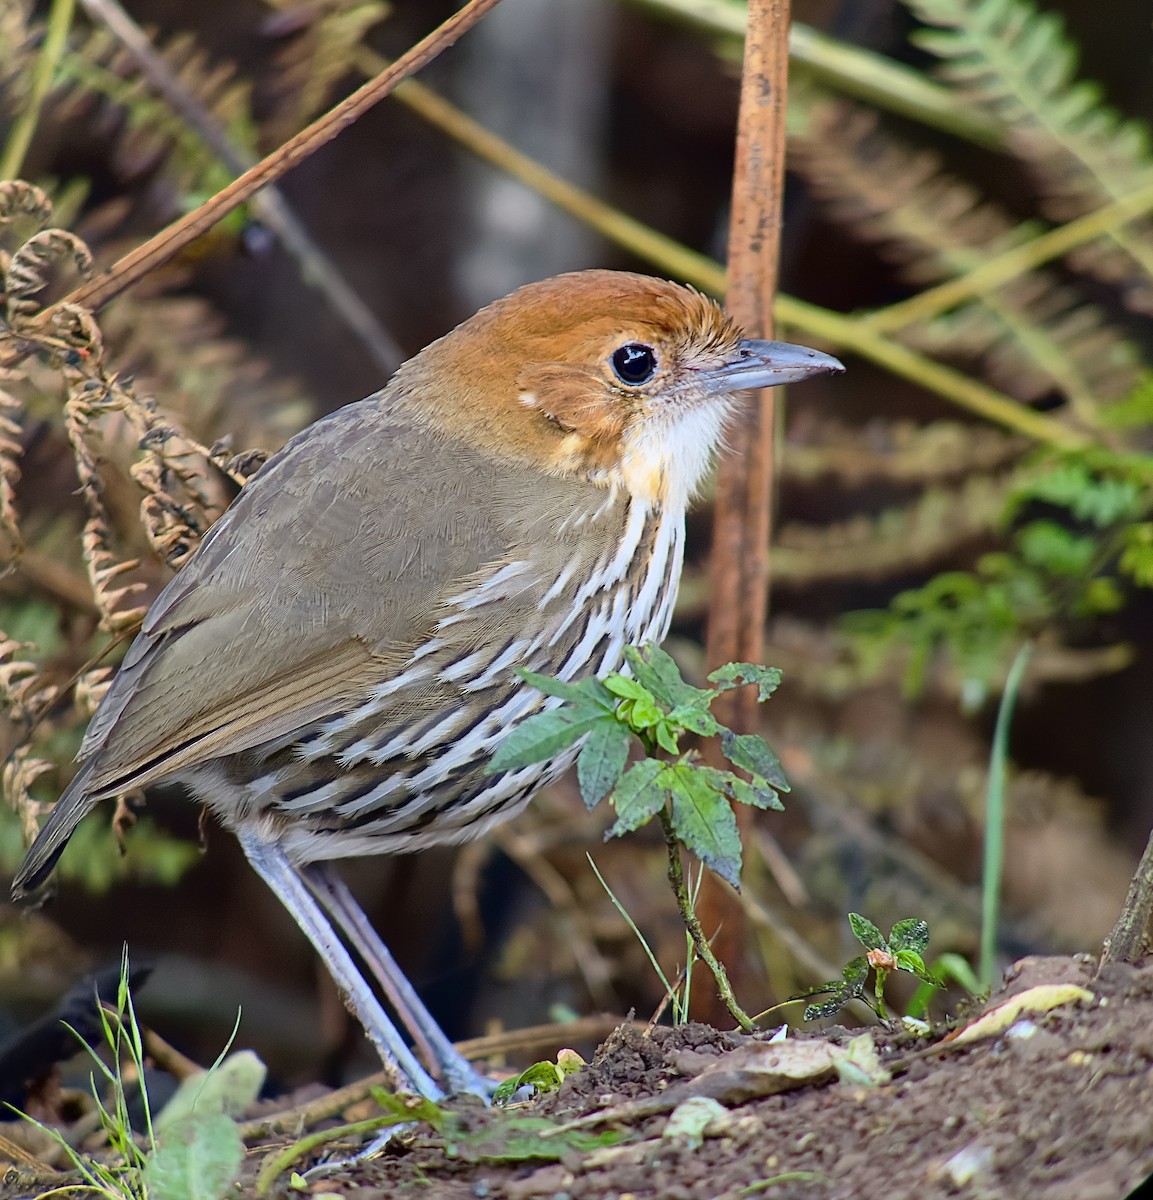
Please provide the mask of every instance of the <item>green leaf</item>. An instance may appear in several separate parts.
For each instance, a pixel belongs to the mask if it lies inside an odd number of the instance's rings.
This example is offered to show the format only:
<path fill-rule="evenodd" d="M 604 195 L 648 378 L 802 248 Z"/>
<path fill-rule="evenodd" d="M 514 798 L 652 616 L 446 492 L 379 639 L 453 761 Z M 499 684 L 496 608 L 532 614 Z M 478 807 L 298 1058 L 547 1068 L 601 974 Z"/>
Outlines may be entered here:
<path fill-rule="evenodd" d="M 943 986 L 942 980 L 952 980 L 974 997 L 982 992 L 981 983 L 968 960 L 954 952 L 945 952 L 936 958 L 934 977 L 937 986 Z"/>
<path fill-rule="evenodd" d="M 1079 577 L 1087 572 L 1098 550 L 1098 538 L 1074 534 L 1054 521 L 1036 520 L 1023 527 L 1017 535 L 1017 544 L 1024 561 L 1057 575 Z"/>
<path fill-rule="evenodd" d="M 555 1123 L 547 1118 L 524 1115 L 512 1116 L 506 1112 L 495 1119 L 486 1120 L 474 1128 L 462 1128 L 455 1130 L 446 1148 L 449 1157 L 468 1162 L 517 1162 L 539 1160 L 556 1161 L 570 1153 L 582 1154 L 616 1144 L 623 1136 L 619 1131 L 611 1130 L 598 1133 L 577 1129 L 567 1129 L 549 1137 L 556 1128 Z"/>
<path fill-rule="evenodd" d="M 704 737 L 714 736 L 724 728 L 711 713 L 694 705 L 678 705 L 669 711 L 667 719 L 670 724 L 678 726 Z"/>
<path fill-rule="evenodd" d="M 666 799 L 666 788 L 661 783 L 667 765 L 656 759 L 643 759 L 630 767 L 620 779 L 612 794 L 611 801 L 617 814 L 617 820 L 607 832 L 605 837 L 615 837 L 635 829 L 646 823 L 664 806 Z"/>
<path fill-rule="evenodd" d="M 626 723 L 638 730 L 650 729 L 661 723 L 666 715 L 653 699 L 638 699 L 624 702 L 627 709 Z"/>
<path fill-rule="evenodd" d="M 512 770 L 551 758 L 572 745 L 606 717 L 602 712 L 576 715 L 562 709 L 531 715 L 505 737 L 485 769 L 486 775 Z"/>
<path fill-rule="evenodd" d="M 809 1022 L 834 1017 L 853 997 L 844 993 L 843 989 L 836 989 L 828 1001 L 806 1005 L 803 1011 L 803 1020 Z M 824 992 L 829 989 L 822 988 L 818 991 Z"/>
<path fill-rule="evenodd" d="M 820 994 L 829 994 L 830 999 L 821 1003 L 806 1006 L 803 1015 L 805 1022 L 834 1016 L 853 999 L 862 999 L 869 969 L 866 957 L 860 956 L 849 961 L 843 970 L 841 979 L 829 981 L 792 996 L 789 1000 L 797 1000 Z"/>
<path fill-rule="evenodd" d="M 639 649 L 629 646 L 624 649 L 625 657 L 635 678 L 646 687 L 668 711 L 681 706 L 706 711 L 717 693 L 696 688 L 685 682 L 673 658 L 659 646 L 648 644 Z"/>
<path fill-rule="evenodd" d="M 779 791 L 788 792 L 791 788 L 783 773 L 779 759 L 764 740 L 757 734 L 736 734 L 726 730 L 722 737 L 722 750 L 726 758 L 735 765 L 764 779 Z"/>
<path fill-rule="evenodd" d="M 636 679 L 615 673 L 606 676 L 603 682 L 606 689 L 615 696 L 625 699 L 631 699 L 652 704 L 655 699 L 651 691 Z"/>
<path fill-rule="evenodd" d="M 707 866 L 738 889 L 742 850 L 735 814 L 726 796 L 714 787 L 707 774 L 683 762 L 667 768 L 672 825 L 677 838 Z"/>
<path fill-rule="evenodd" d="M 601 680 L 591 676 L 574 683 L 563 682 L 550 676 L 539 674 L 520 668 L 516 673 L 535 688 L 545 694 L 564 699 L 577 706 L 594 705 L 611 710 L 614 702 Z"/>
<path fill-rule="evenodd" d="M 765 811 L 784 811 L 784 806 L 777 793 L 760 777 L 756 777 L 751 784 L 729 773 L 729 779 L 727 787 L 729 795 L 737 802 Z"/>
<path fill-rule="evenodd" d="M 501 1104 L 511 1100 L 521 1087 L 531 1086 L 537 1094 L 545 1094 L 556 1091 L 566 1078 L 587 1066 L 585 1061 L 574 1049 L 560 1049 L 555 1062 L 546 1060 L 533 1063 L 519 1074 L 500 1083 L 493 1093 L 493 1103 Z"/>
<path fill-rule="evenodd" d="M 661 1135 L 662 1141 L 680 1139 L 688 1150 L 699 1150 L 705 1139 L 706 1129 L 711 1125 L 728 1118 L 728 1110 L 717 1100 L 710 1097 L 697 1095 L 683 1101 L 673 1110 Z"/>
<path fill-rule="evenodd" d="M 667 719 L 660 719 L 653 727 L 654 736 L 659 746 L 671 755 L 678 755 L 680 751 L 677 734 L 671 726 Z"/>
<path fill-rule="evenodd" d="M 252 1050 L 242 1050 L 230 1055 L 210 1070 L 196 1072 L 183 1079 L 154 1121 L 154 1128 L 159 1135 L 193 1115 L 207 1115 L 221 1113 L 234 1117 L 241 1115 L 256 1101 L 266 1078 L 266 1067 Z"/>
<path fill-rule="evenodd" d="M 164 1200 L 223 1200 L 238 1177 L 244 1156 L 244 1146 L 238 1128 L 231 1118 L 219 1112 L 190 1114 L 157 1137 L 157 1146 L 144 1167 L 144 1181 L 149 1194 Z"/>
<path fill-rule="evenodd" d="M 857 913 L 849 913 L 848 918 L 853 934 L 862 945 L 868 950 L 883 949 L 887 948 L 886 942 L 878 927 L 868 919 Z"/>
<path fill-rule="evenodd" d="M 859 956 L 850 960 L 843 969 L 842 976 L 844 983 L 854 989 L 853 996 L 863 995 L 863 989 L 869 970 L 868 962 L 866 956 Z"/>
<path fill-rule="evenodd" d="M 1120 569 L 1132 578 L 1137 585 L 1146 588 L 1153 588 L 1153 523 L 1144 522 L 1133 526 L 1126 532 L 1125 547 L 1119 561 Z"/>
<path fill-rule="evenodd" d="M 905 919 L 897 922 L 892 927 L 888 941 L 888 947 L 895 954 L 905 950 L 911 951 L 921 955 L 928 945 L 930 937 L 928 923 L 921 919 Z"/>
<path fill-rule="evenodd" d="M 782 674 L 779 669 L 751 663 L 736 662 L 726 664 L 709 674 L 708 679 L 716 684 L 720 692 L 754 683 L 758 686 L 758 703 L 767 700 L 781 683 Z"/>
<path fill-rule="evenodd" d="M 631 739 L 630 732 L 610 714 L 592 728 L 577 760 L 578 782 L 582 798 L 590 812 L 609 793 L 619 780 L 627 762 Z"/>
<path fill-rule="evenodd" d="M 910 949 L 902 949 L 895 954 L 898 969 L 911 973 L 923 982 L 938 989 L 944 985 L 927 967 L 920 953 Z"/>

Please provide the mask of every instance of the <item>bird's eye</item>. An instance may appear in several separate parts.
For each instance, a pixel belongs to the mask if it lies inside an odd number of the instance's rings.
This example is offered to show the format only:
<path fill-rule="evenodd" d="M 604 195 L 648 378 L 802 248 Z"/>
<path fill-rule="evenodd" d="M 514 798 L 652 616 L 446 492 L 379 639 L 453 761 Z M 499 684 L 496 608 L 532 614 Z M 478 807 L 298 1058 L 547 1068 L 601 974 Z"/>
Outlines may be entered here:
<path fill-rule="evenodd" d="M 657 369 L 657 360 L 655 352 L 651 347 L 641 343 L 628 343 L 614 351 L 610 359 L 614 372 L 621 381 L 629 385 L 639 385 L 651 380 Z"/>

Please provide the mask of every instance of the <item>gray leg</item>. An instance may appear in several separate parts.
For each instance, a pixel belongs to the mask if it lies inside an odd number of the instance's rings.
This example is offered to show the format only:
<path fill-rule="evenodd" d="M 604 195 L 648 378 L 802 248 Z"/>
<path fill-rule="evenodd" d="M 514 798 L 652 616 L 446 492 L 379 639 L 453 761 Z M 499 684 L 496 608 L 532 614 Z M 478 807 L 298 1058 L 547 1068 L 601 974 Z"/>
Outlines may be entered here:
<path fill-rule="evenodd" d="M 394 1071 L 402 1085 L 406 1083 L 418 1094 L 429 1100 L 441 1100 L 444 1094 L 416 1059 L 370 989 L 302 879 L 300 873 L 278 846 L 265 843 L 250 831 L 239 830 L 237 836 L 250 863 L 288 910 L 314 946 L 343 995 L 348 1007 L 357 1018 L 374 1044 L 386 1069 Z"/>
<path fill-rule="evenodd" d="M 424 1005 L 415 990 L 335 869 L 329 863 L 313 863 L 301 869 L 300 876 L 340 931 L 361 957 L 416 1043 L 429 1066 L 437 1065 L 443 1082 L 450 1092 L 468 1092 L 487 1098 L 492 1093 L 492 1084 L 475 1070 L 456 1050 Z"/>

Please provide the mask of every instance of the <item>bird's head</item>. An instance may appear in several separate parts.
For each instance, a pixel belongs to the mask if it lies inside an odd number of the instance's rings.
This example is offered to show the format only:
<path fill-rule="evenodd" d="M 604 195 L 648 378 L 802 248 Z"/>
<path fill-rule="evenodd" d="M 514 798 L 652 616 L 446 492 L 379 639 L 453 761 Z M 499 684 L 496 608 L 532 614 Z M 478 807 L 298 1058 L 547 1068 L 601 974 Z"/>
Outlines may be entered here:
<path fill-rule="evenodd" d="M 844 370 L 835 358 L 800 346 L 745 339 L 733 320 L 713 301 L 690 288 L 646 276 L 599 270 L 565 274 L 526 286 L 492 304 L 425 349 L 398 372 L 395 389 L 432 427 L 504 458 L 551 473 L 583 476 L 606 486 L 620 485 L 646 502 L 684 506 L 705 473 L 736 393 Z"/>

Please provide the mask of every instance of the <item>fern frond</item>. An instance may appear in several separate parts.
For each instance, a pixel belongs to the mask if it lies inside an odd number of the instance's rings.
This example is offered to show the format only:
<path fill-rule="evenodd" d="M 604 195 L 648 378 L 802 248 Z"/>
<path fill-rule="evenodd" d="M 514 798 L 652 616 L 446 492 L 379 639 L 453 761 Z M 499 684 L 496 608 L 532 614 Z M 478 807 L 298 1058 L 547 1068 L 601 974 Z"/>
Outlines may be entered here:
<path fill-rule="evenodd" d="M 835 479 L 849 488 L 873 481 L 902 484 L 938 482 L 971 473 L 989 473 L 1015 460 L 1031 445 L 1025 439 L 1008 434 L 992 426 L 940 421 L 922 424 L 905 421 L 871 421 L 864 428 L 829 419 L 807 427 L 804 442 L 791 435 L 786 443 L 782 463 L 783 476 L 789 481 L 809 481 L 821 478 Z"/>
<path fill-rule="evenodd" d="M 908 668 L 909 647 L 896 643 L 886 657 L 867 663 L 858 653 L 855 639 L 841 627 L 812 623 L 793 616 L 775 616 L 768 627 L 765 658 L 773 663 L 806 694 L 830 701 L 843 701 L 867 686 L 887 686 L 900 688 Z M 1030 661 L 1030 678 L 1036 686 L 1045 683 L 1081 683 L 1120 671 L 1132 664 L 1137 652 L 1128 644 L 1115 643 L 1098 647 L 1070 647 L 1062 645 L 1054 636 L 1041 636 Z M 963 681 L 943 656 L 926 675 L 924 694 L 954 703 L 961 697 Z"/>
<path fill-rule="evenodd" d="M 936 487 L 928 489 L 907 506 L 888 509 L 876 515 L 858 515 L 845 522 L 822 526 L 788 523 L 781 528 L 772 548 L 773 575 L 780 583 L 801 584 L 847 579 L 878 580 L 920 569 L 939 561 L 962 543 L 989 534 L 998 527 L 1014 485 L 1013 476 L 972 475 L 955 488 Z"/>
<path fill-rule="evenodd" d="M 51 290 L 67 292 L 70 278 L 84 279 L 91 275 L 93 264 L 91 254 L 83 241 L 68 231 L 52 228 L 41 231 L 30 238 L 10 257 L 4 270 L 5 318 L 11 327 L 18 329 L 45 306 L 45 294 Z"/>
<path fill-rule="evenodd" d="M 363 43 L 366 34 L 388 14 L 389 5 L 381 0 L 321 0 L 304 8 L 294 0 L 264 0 L 281 15 L 270 20 L 271 31 L 284 37 L 284 43 L 276 57 L 276 73 L 271 86 L 274 114 L 264 125 L 265 136 L 279 143 L 294 135 L 324 107 L 337 83 L 349 73 L 355 52 Z"/>
<path fill-rule="evenodd" d="M 31 787 L 41 776 L 55 770 L 54 764 L 36 756 L 29 745 L 20 745 L 9 755 L 0 774 L 0 788 L 7 804 L 18 816 L 25 845 L 30 845 L 39 831 L 42 811 L 47 806 L 34 798 L 31 793 Z"/>
<path fill-rule="evenodd" d="M 880 244 L 915 283 L 935 282 L 965 274 L 987 259 L 1036 235 L 1035 225 L 1016 223 L 967 184 L 946 174 L 935 155 L 911 150 L 878 126 L 874 116 L 808 93 L 803 97 L 805 119 L 793 146 L 792 164 L 808 178 L 816 193 L 827 200 L 833 216 L 845 222 L 854 233 Z M 1053 273 L 1039 271 L 1012 282 L 938 322 L 932 330 L 909 326 L 900 335 L 918 347 L 986 360 L 995 372 L 998 385 L 1025 402 L 1056 390 L 1066 394 L 1081 421 L 1096 424 L 1096 405 L 1128 392 L 1141 371 L 1141 354 L 1114 325 Z M 1084 341 L 1069 335 L 1074 331 L 1093 335 Z"/>
<path fill-rule="evenodd" d="M 1139 121 L 1125 119 L 1102 101 L 1102 90 L 1095 83 L 1076 79 L 1077 53 L 1058 14 L 1041 12 L 1031 0 L 905 0 L 918 17 L 938 28 L 919 33 L 916 41 L 941 59 L 940 74 L 959 88 L 964 99 L 997 115 L 1004 123 L 1011 147 L 1032 171 L 1047 195 L 1047 214 L 1065 221 L 1124 197 L 1153 179 L 1153 155 L 1148 128 Z M 1097 262 L 1121 252 L 1128 258 L 1127 271 L 1115 262 L 1108 268 L 1113 275 L 1141 273 L 1127 290 L 1128 298 L 1148 311 L 1153 302 L 1153 223 L 1136 221 L 1111 235 L 1112 254 L 1097 246 L 1094 257 L 1079 256 L 1078 265 Z"/>
<path fill-rule="evenodd" d="M 232 181 L 215 152 L 169 101 L 153 92 L 132 57 L 106 29 L 95 28 L 63 58 L 60 70 L 61 84 L 54 96 L 56 120 L 86 119 L 104 128 L 104 137 L 111 137 L 111 158 L 117 170 L 128 179 L 160 169 L 175 182 L 178 191 L 214 190 Z M 251 116 L 249 83 L 238 81 L 230 64 L 214 64 L 190 34 L 178 34 L 155 47 L 172 74 L 182 83 L 184 90 L 212 114 L 234 145 L 251 150 L 255 140 Z"/>
<path fill-rule="evenodd" d="M 29 98 L 34 71 L 34 66 L 41 35 L 41 25 L 33 19 L 33 6 L 30 0 L 8 0 L 0 6 L 0 113 L 11 115 L 22 111 Z"/>
<path fill-rule="evenodd" d="M 311 401 L 297 382 L 274 374 L 267 363 L 237 339 L 225 335 L 225 321 L 209 303 L 197 297 L 156 295 L 144 290 L 123 297 L 100 317 L 110 358 L 124 374 L 132 376 L 137 392 L 162 397 L 164 417 L 196 441 L 211 443 L 225 429 L 238 446 L 257 445 L 277 449 L 313 416 Z"/>
<path fill-rule="evenodd" d="M 23 452 L 20 423 L 23 412 L 23 405 L 13 389 L 14 384 L 25 380 L 24 373 L 15 368 L 0 368 L 0 567 L 6 567 L 14 561 L 23 548 L 23 539 L 20 529 L 15 500 L 15 490 L 21 474 L 20 461 Z"/>
<path fill-rule="evenodd" d="M 1103 424 L 1105 407 L 1130 393 L 1145 371 L 1137 350 L 1100 308 L 1083 302 L 1079 295 L 1048 276 L 1033 275 L 1012 284 L 1012 292 L 1038 326 L 1022 329 L 1021 335 L 1033 338 L 1033 329 L 1039 329 L 1044 336 L 1036 339 L 1036 353 L 1026 356 L 995 313 L 980 303 L 967 304 L 924 325 L 909 326 L 901 338 L 923 352 L 945 358 L 979 360 L 993 383 L 1026 402 L 1042 399 L 1059 388 L 1058 364 L 1062 359 L 1079 367 L 1084 392 L 1066 389 L 1074 403 L 1080 400 L 1078 415 L 1094 426 Z M 1062 348 L 1060 358 L 1045 362 L 1042 354 L 1046 343 Z"/>
<path fill-rule="evenodd" d="M 21 658 L 20 654 L 33 648 L 26 643 L 16 642 L 0 632 L 0 700 L 8 710 L 9 717 L 23 726 L 30 726 L 57 699 L 58 689 L 46 681 L 39 666 L 34 662 Z"/>
<path fill-rule="evenodd" d="M 24 180 L 0 180 L 0 229 L 4 229 L 6 234 L 14 221 L 23 216 L 34 222 L 36 229 L 42 229 L 53 220 L 53 204 L 47 193 L 41 188 Z"/>

